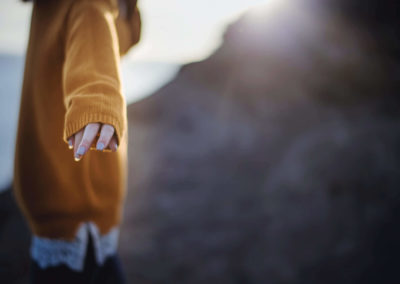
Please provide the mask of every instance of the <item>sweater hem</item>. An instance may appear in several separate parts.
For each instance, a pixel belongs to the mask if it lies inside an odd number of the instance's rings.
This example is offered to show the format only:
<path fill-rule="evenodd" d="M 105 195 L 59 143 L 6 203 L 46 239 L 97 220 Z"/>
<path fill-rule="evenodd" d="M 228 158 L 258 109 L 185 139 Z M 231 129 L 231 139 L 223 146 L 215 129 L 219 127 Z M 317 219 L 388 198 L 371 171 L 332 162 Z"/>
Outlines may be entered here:
<path fill-rule="evenodd" d="M 103 265 L 107 257 L 114 255 L 117 251 L 119 232 L 120 231 L 118 226 L 113 227 L 107 234 L 101 235 L 99 230 L 95 223 L 91 222 L 83 222 L 80 226 L 73 241 L 70 241 L 41 237 L 34 235 L 33 236 L 30 249 L 31 258 L 36 261 L 40 268 L 43 269 L 64 264 L 74 271 L 83 271 L 88 243 L 89 233 L 92 236 L 96 262 L 99 266 Z"/>

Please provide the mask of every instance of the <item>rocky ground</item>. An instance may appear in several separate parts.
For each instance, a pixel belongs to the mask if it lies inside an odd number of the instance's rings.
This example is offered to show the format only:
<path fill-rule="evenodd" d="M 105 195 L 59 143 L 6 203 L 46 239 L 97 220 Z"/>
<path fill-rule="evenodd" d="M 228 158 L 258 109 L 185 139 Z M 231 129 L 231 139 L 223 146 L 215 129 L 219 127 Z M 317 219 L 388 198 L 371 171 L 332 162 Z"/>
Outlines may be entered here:
<path fill-rule="evenodd" d="M 400 131 L 396 79 L 398 67 L 395 59 L 380 51 L 375 38 L 342 16 L 324 11 L 314 11 L 294 5 L 288 8 L 249 14 L 227 29 L 222 47 L 207 60 L 184 66 L 175 80 L 145 100 L 129 106 L 130 140 L 129 156 L 130 168 L 129 192 L 125 213 L 125 225 L 121 240 L 123 257 L 131 283 L 359 283 L 398 283 L 400 277 L 396 274 L 396 256 L 398 252 L 400 202 L 398 189 L 400 182 Z"/>

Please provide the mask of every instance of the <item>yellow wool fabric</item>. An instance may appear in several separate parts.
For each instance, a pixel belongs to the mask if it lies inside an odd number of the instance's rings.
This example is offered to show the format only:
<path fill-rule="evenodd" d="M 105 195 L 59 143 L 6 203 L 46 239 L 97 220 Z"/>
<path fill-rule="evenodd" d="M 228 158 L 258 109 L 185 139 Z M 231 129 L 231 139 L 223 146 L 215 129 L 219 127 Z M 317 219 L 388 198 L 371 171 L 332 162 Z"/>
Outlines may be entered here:
<path fill-rule="evenodd" d="M 29 40 L 26 54 L 23 85 L 22 87 L 14 165 L 14 192 L 18 205 L 26 218 L 33 233 L 39 236 L 53 238 L 73 239 L 81 222 L 92 221 L 96 223 L 101 233 L 105 235 L 113 226 L 120 225 L 127 182 L 127 128 L 126 103 L 121 90 L 120 59 L 140 38 L 140 16 L 137 6 L 130 19 L 123 18 L 119 13 L 117 0 L 35 0 L 33 6 Z M 68 147 L 67 138 L 93 121 L 114 125 L 119 147 L 117 152 L 106 152 L 94 151 L 95 143 L 79 162 L 74 161 L 72 151 Z"/>

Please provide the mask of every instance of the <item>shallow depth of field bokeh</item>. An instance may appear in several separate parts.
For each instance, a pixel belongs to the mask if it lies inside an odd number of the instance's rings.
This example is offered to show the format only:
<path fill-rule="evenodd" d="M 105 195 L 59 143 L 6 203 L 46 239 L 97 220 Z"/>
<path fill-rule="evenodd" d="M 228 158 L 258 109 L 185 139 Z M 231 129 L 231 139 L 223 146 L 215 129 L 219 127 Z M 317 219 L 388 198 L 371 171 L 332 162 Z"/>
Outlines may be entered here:
<path fill-rule="evenodd" d="M 125 93 L 128 101 L 129 139 L 129 182 L 120 241 L 120 252 L 129 283 L 266 283 L 311 284 L 400 283 L 398 272 L 400 200 L 400 100 L 398 95 L 400 32 L 399 6 L 396 1 L 362 0 L 179 1 L 140 0 L 143 14 L 144 35 L 140 43 L 122 63 Z M 0 132 L 0 167 L 3 192 L 0 196 L 0 277 L 10 283 L 24 283 L 27 271 L 28 231 L 14 203 L 10 188 L 12 147 L 26 40 L 30 5 L 5 0 L 1 5 L 9 10 L 0 9 L 0 71 Z"/>

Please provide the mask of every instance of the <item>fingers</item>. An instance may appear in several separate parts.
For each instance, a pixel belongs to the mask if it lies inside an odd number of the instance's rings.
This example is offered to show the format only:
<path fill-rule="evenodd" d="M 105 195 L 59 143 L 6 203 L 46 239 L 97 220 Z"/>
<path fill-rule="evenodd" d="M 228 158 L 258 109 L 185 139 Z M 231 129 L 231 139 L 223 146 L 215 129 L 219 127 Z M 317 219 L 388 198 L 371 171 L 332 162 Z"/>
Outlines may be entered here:
<path fill-rule="evenodd" d="M 113 137 L 114 131 L 115 131 L 113 126 L 108 124 L 103 124 L 101 130 L 100 136 L 97 143 L 96 149 L 101 151 L 106 148 L 109 144 L 112 137 Z"/>
<path fill-rule="evenodd" d="M 73 135 L 69 137 L 68 139 L 68 143 L 69 145 L 68 144 L 69 149 L 72 149 L 73 147 L 75 138 L 73 137 L 76 135 Z"/>
<path fill-rule="evenodd" d="M 83 135 L 78 147 L 75 154 L 75 161 L 79 161 L 85 153 L 89 150 L 90 146 L 92 143 L 98 132 L 100 127 L 100 123 L 88 123 L 84 129 Z M 75 137 L 76 141 L 77 140 L 76 138 L 78 137 Z"/>
<path fill-rule="evenodd" d="M 74 157 L 75 157 L 78 147 L 82 139 L 83 135 L 84 129 L 82 129 L 73 135 L 74 137 L 74 147 L 73 145 L 74 151 L 73 151 L 74 153 Z"/>
<path fill-rule="evenodd" d="M 118 147 L 116 136 L 114 135 L 111 139 L 109 145 L 110 149 L 114 152 L 116 152 Z"/>
<path fill-rule="evenodd" d="M 73 149 L 75 161 L 79 161 L 87 152 L 90 148 L 99 131 L 101 125 L 101 129 L 98 141 L 97 142 L 96 149 L 102 151 L 107 148 L 111 149 L 111 151 L 116 152 L 118 148 L 117 139 L 115 132 L 115 128 L 109 124 L 93 123 L 89 123 L 83 128 L 67 139 L 69 145 L 69 149 Z"/>

